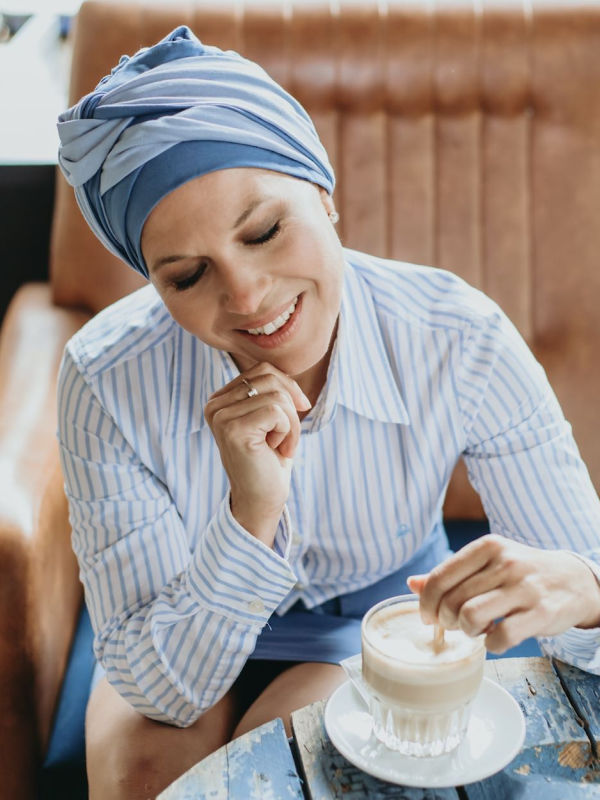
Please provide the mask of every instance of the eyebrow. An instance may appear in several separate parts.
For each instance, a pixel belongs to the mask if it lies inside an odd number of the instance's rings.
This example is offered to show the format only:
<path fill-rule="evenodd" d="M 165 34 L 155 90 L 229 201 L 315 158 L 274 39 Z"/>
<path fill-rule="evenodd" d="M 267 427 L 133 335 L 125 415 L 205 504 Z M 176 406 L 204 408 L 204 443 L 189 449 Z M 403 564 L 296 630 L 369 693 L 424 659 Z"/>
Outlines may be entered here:
<path fill-rule="evenodd" d="M 264 197 L 258 197 L 253 199 L 243 212 L 242 212 L 233 225 L 234 230 L 241 226 L 257 207 L 268 199 Z M 168 255 L 160 258 L 151 265 L 150 272 L 154 272 L 163 267 L 161 266 L 194 257 L 189 255 L 183 255 L 175 254 L 173 255 Z"/>
<path fill-rule="evenodd" d="M 246 220 L 259 205 L 266 201 L 267 197 L 255 197 L 250 203 L 244 211 L 243 211 L 234 224 L 233 228 L 236 229 Z"/>
<path fill-rule="evenodd" d="M 163 266 L 167 264 L 173 263 L 177 261 L 192 257 L 191 256 L 181 255 L 169 255 L 160 258 L 155 262 L 151 266 L 149 271 L 154 272 Z"/>

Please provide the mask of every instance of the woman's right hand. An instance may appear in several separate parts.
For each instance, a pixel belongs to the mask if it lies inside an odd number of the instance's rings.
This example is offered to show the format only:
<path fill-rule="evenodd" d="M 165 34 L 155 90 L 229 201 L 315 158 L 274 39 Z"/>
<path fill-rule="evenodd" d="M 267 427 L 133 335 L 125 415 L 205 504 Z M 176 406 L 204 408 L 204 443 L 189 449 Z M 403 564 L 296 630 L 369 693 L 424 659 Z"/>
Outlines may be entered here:
<path fill-rule="evenodd" d="M 221 459 L 230 481 L 232 514 L 242 526 L 268 546 L 272 546 L 283 509 L 289 493 L 292 462 L 300 437 L 300 423 L 298 412 L 307 410 L 312 406 L 295 381 L 268 363 L 260 363 L 243 373 L 211 396 L 205 408 L 206 417 L 220 451 Z M 248 396 L 249 388 L 244 379 L 259 393 L 253 397 Z"/>

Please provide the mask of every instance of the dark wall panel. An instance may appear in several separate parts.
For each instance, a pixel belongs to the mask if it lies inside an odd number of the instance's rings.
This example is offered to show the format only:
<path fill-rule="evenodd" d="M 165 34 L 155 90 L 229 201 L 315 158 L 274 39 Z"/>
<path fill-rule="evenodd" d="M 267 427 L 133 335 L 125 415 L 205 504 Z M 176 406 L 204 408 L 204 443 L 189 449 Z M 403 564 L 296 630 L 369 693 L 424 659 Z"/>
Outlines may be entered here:
<path fill-rule="evenodd" d="M 6 166 L 0 165 L 0 318 L 2 317 L 12 297 L 20 285 L 29 281 L 48 280 L 48 251 L 54 191 L 55 167 L 51 165 Z"/>

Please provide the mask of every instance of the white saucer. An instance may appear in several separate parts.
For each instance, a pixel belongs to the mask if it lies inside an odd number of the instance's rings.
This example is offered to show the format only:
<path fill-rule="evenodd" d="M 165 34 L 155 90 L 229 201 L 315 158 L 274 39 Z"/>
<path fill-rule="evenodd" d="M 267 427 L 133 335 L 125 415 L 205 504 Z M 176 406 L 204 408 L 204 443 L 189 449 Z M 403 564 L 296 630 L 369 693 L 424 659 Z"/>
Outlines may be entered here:
<path fill-rule="evenodd" d="M 426 788 L 454 787 L 481 780 L 499 771 L 511 761 L 521 749 L 525 734 L 525 721 L 519 705 L 507 691 L 490 679 L 484 678 L 480 689 L 473 702 L 472 712 L 465 739 L 453 752 L 433 758 L 419 758 L 404 756 L 387 748 L 373 736 L 370 716 L 359 693 L 349 680 L 343 684 L 329 697 L 324 714 L 325 727 L 333 744 L 346 759 L 365 772 L 383 780 L 401 785 Z"/>

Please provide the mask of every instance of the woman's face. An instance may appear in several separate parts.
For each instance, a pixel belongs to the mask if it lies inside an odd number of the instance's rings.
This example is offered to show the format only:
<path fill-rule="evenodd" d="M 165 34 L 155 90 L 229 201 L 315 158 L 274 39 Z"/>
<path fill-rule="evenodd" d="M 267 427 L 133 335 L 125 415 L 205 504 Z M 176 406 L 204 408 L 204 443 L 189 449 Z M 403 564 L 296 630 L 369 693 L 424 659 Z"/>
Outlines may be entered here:
<path fill-rule="evenodd" d="M 174 319 L 189 332 L 211 346 L 230 353 L 242 371 L 266 360 L 287 374 L 305 380 L 318 374 L 324 376 L 340 306 L 343 275 L 343 257 L 340 242 L 327 214 L 334 209 L 330 195 L 309 182 L 262 169 L 240 168 L 212 172 L 190 181 L 163 198 L 149 216 L 142 231 L 141 246 L 151 280 Z"/>

